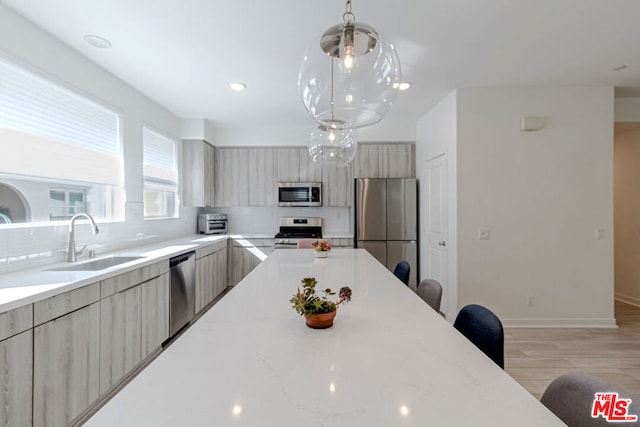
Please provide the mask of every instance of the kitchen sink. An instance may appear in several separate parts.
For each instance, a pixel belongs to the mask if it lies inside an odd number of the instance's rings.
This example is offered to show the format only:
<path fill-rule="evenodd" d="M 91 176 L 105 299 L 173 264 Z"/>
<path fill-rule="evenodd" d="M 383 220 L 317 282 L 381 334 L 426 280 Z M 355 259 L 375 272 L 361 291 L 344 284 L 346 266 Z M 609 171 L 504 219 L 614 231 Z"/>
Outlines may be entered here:
<path fill-rule="evenodd" d="M 96 271 L 104 269 L 128 262 L 144 258 L 139 256 L 114 256 L 112 257 L 104 258 L 79 264 L 72 265 L 64 267 L 56 268 L 48 271 Z"/>

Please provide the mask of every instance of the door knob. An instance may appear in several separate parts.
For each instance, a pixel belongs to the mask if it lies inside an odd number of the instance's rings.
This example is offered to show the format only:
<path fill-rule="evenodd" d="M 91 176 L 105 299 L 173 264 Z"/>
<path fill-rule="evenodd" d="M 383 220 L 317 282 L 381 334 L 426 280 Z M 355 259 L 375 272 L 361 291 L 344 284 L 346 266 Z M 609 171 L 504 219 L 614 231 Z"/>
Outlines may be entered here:
<path fill-rule="evenodd" d="M 438 245 L 444 247 L 446 246 L 446 242 L 444 241 L 440 241 L 439 240 Z"/>

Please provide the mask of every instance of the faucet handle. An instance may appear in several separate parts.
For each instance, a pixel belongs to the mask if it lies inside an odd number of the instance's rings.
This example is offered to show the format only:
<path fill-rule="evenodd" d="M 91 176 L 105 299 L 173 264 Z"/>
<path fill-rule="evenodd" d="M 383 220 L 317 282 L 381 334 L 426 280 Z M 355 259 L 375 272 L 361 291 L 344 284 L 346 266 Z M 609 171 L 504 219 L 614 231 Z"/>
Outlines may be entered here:
<path fill-rule="evenodd" d="M 76 248 L 76 255 L 81 255 L 83 252 L 87 247 L 87 245 L 84 245 L 81 249 L 77 250 Z"/>

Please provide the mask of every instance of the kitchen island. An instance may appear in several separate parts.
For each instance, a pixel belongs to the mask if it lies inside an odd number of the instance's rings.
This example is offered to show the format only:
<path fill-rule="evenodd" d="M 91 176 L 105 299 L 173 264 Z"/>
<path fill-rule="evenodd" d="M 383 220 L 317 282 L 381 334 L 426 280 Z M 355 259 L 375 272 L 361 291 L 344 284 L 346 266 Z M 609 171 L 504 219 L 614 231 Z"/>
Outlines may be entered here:
<path fill-rule="evenodd" d="M 367 252 L 361 249 L 333 249 L 328 259 L 315 259 L 313 250 L 276 250 L 91 418 L 86 426 L 203 426 L 207 425 L 270 426 L 438 426 L 487 425 L 551 426 L 564 424 L 468 341 Z M 288 303 L 303 277 L 316 277 L 319 288 L 349 286 L 353 292 L 352 302 L 339 308 L 333 327 L 323 330 L 309 329 Z"/>

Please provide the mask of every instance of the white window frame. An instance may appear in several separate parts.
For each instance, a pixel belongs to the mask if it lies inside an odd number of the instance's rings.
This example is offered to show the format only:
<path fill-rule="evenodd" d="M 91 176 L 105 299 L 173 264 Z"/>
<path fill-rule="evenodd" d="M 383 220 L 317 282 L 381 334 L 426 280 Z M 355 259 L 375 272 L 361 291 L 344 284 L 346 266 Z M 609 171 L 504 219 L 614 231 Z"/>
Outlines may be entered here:
<path fill-rule="evenodd" d="M 179 218 L 179 203 L 178 188 L 179 183 L 178 162 L 178 140 L 145 124 L 143 128 L 143 211 L 145 220 L 154 219 Z"/>

